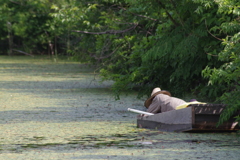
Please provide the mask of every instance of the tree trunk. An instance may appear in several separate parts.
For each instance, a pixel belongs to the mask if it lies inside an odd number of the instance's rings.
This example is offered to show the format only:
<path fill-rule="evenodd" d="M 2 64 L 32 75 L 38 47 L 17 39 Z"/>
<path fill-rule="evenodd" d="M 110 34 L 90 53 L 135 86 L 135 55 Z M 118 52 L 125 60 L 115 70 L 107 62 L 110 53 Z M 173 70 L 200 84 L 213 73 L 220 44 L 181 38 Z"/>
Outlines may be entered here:
<path fill-rule="evenodd" d="M 10 22 L 7 22 L 8 32 L 8 36 L 9 46 L 9 50 L 8 55 L 12 55 L 13 53 L 13 41 L 12 30 L 12 26 Z"/>

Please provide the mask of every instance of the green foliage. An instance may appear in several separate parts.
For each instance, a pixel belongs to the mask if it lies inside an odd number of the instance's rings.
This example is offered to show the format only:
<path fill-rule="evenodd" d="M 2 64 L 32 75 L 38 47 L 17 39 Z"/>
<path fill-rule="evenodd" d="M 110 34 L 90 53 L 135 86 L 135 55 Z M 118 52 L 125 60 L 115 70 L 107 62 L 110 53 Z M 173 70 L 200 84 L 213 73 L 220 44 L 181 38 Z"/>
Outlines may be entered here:
<path fill-rule="evenodd" d="M 149 94 L 153 87 L 158 86 L 169 91 L 175 96 L 181 96 L 187 92 L 193 92 L 201 96 L 205 96 L 209 99 L 228 104 L 230 108 L 223 115 L 222 121 L 227 119 L 235 110 L 239 109 L 239 102 L 234 96 L 239 95 L 240 55 L 240 24 L 240 2 L 236 0 L 180 0 L 176 1 L 158 0 L 96 0 L 92 1 L 78 0 L 20 0 L 16 1 L 0 1 L 0 26 L 1 42 L 8 43 L 9 53 L 14 49 L 21 49 L 26 52 L 33 53 L 47 53 L 68 55 L 82 62 L 90 62 L 98 67 L 103 80 L 114 80 L 113 88 L 117 99 L 123 91 L 135 90 L 139 92 L 139 97 Z"/>
<path fill-rule="evenodd" d="M 218 7 L 218 13 L 222 17 L 220 18 L 222 23 L 213 27 L 212 30 L 219 35 L 222 35 L 222 45 L 224 48 L 218 53 L 218 57 L 219 61 L 223 62 L 221 66 L 212 68 L 208 66 L 203 70 L 203 76 L 209 78 L 209 85 L 215 85 L 214 90 L 219 90 L 218 85 L 225 85 L 223 92 L 221 96 L 218 100 L 228 105 L 227 109 L 224 112 L 221 116 L 221 119 L 218 125 L 229 119 L 237 110 L 240 110 L 240 102 L 239 98 L 240 94 L 240 86 L 239 82 L 240 78 L 240 42 L 240 26 L 239 24 L 240 22 L 238 9 L 240 5 L 240 1 L 230 0 L 226 1 L 217 1 Z M 240 122 L 239 115 L 236 120 Z"/>
<path fill-rule="evenodd" d="M 199 21 L 200 17 L 196 14 L 192 15 L 188 13 L 193 13 L 198 6 L 190 2 L 184 4 L 184 7 L 175 8 L 177 4 L 162 4 L 162 7 L 153 2 L 149 3 L 147 8 L 138 1 L 138 3 L 128 2 L 134 5 L 129 7 L 128 10 L 136 14 L 141 13 L 148 13 L 144 17 L 151 16 L 157 19 L 157 23 L 151 20 L 146 21 L 138 20 L 138 26 L 144 26 L 144 28 L 139 28 L 140 31 L 145 30 L 149 32 L 151 29 L 151 35 L 147 35 L 138 34 L 138 43 L 135 43 L 131 49 L 127 59 L 128 61 L 124 60 L 119 63 L 114 63 L 114 67 L 112 66 L 103 71 L 103 76 L 111 80 L 111 75 L 116 82 L 116 86 L 113 87 L 118 89 L 118 91 L 131 88 L 132 90 L 134 85 L 145 88 L 144 90 L 140 89 L 139 96 L 145 94 L 150 91 L 153 87 L 158 86 L 169 90 L 176 95 L 181 95 L 193 88 L 197 85 L 202 82 L 201 77 L 201 71 L 209 62 L 209 58 L 205 53 L 210 46 L 213 49 L 219 47 L 215 45 L 217 40 L 210 39 L 205 26 L 205 21 Z M 216 58 L 212 58 L 210 65 L 216 64 Z M 165 13 L 171 13 L 170 12 L 174 13 L 171 18 Z M 127 68 L 124 67 L 125 72 L 122 71 L 123 66 L 127 66 Z M 181 4 L 186 1 L 182 1 L 178 3 Z M 134 67 L 129 66 L 130 62 Z M 156 12 L 160 12 L 154 17 Z"/>
<path fill-rule="evenodd" d="M 127 9 L 128 13 L 140 14 L 144 14 L 144 17 L 154 17 L 157 21 L 138 19 L 134 18 L 129 20 L 136 23 L 141 27 L 135 29 L 139 32 L 152 30 L 150 35 L 139 34 L 136 39 L 139 43 L 134 43 L 129 51 L 129 54 L 125 55 L 125 59 L 121 59 L 120 56 L 123 51 L 119 50 L 114 56 L 118 59 L 111 59 L 111 63 L 101 70 L 102 76 L 107 79 L 115 80 L 113 88 L 118 96 L 123 90 L 134 89 L 134 87 L 140 87 L 139 92 L 139 97 L 150 91 L 154 87 L 159 86 L 170 91 L 175 95 L 179 96 L 183 93 L 193 90 L 200 95 L 210 97 L 212 102 L 215 98 L 219 102 L 228 104 L 230 109 L 223 114 L 219 124 L 228 119 L 239 107 L 238 98 L 232 99 L 231 96 L 224 98 L 229 94 L 239 95 L 238 91 L 239 71 L 239 18 L 237 6 L 239 5 L 237 1 L 210 1 L 206 0 L 192 1 L 180 1 L 173 3 L 164 3 L 157 5 L 152 1 L 144 7 L 144 0 L 140 1 L 128 1 L 130 5 Z M 210 78 L 208 81 L 203 78 Z M 179 5 L 184 3 L 184 6 Z"/>
<path fill-rule="evenodd" d="M 240 122 L 240 118 L 239 115 L 236 115 L 236 112 L 239 111 L 240 107 L 238 106 L 240 106 L 240 102 L 239 98 L 240 94 L 240 87 L 238 86 L 236 90 L 229 92 L 224 93 L 221 97 L 220 100 L 226 104 L 228 104 L 226 108 L 220 116 L 220 120 L 217 125 L 219 126 L 220 125 L 234 115 L 235 115 L 236 121 Z"/>
<path fill-rule="evenodd" d="M 35 1 L 31 0 L 29 1 L 6 1 L 1 3 L 2 14 L 1 17 L 4 25 L 2 29 L 9 32 L 2 36 L 9 39 L 9 43 L 13 44 L 10 49 L 20 49 L 30 53 L 34 51 L 39 50 L 41 44 L 43 49 L 45 44 L 48 43 L 46 32 L 49 27 L 45 25 L 46 21 L 52 19 L 47 15 L 50 10 L 48 7 L 48 1 L 44 0 L 40 1 Z"/>

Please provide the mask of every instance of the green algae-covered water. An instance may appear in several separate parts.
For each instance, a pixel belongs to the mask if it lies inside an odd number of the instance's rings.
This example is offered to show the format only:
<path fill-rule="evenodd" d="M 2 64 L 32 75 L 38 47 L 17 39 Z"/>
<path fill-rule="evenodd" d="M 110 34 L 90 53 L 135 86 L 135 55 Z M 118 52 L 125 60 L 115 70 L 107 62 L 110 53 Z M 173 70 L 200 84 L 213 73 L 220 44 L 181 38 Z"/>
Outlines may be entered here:
<path fill-rule="evenodd" d="M 238 133 L 170 133 L 136 128 L 136 114 L 127 111 L 127 107 L 142 110 L 146 109 L 143 106 L 144 99 L 137 99 L 135 93 L 132 93 L 127 96 L 122 96 L 121 100 L 115 101 L 110 89 L 112 82 L 108 82 L 100 83 L 100 79 L 93 69 L 86 65 L 74 62 L 52 59 L 44 57 L 33 57 L 20 56 L 14 57 L 0 56 L 0 77 L 1 75 L 0 87 L 0 160 L 9 159 L 34 159 L 82 159 L 134 159 L 138 160 L 153 159 L 223 159 L 236 160 L 240 159 L 240 138 Z"/>

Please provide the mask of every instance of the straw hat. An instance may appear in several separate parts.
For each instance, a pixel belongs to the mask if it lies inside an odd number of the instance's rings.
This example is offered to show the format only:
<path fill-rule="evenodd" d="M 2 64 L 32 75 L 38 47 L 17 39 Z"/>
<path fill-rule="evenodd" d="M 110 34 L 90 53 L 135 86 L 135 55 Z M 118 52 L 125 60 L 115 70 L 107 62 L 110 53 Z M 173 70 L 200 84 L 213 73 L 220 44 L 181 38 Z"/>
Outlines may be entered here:
<path fill-rule="evenodd" d="M 165 94 L 169 96 L 171 96 L 171 93 L 165 90 L 161 90 L 158 86 L 157 88 L 154 88 L 151 94 L 151 97 L 150 97 L 145 101 L 144 105 L 147 109 L 149 107 L 152 102 L 152 101 L 156 95 L 161 94 Z"/>

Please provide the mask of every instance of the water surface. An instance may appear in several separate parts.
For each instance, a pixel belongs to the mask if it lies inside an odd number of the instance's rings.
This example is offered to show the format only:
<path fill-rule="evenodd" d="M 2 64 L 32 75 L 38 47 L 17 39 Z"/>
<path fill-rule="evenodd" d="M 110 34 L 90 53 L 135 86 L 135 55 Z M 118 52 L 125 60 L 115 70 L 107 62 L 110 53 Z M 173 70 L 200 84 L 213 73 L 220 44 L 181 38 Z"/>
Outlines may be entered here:
<path fill-rule="evenodd" d="M 123 95 L 119 101 L 115 100 L 110 89 L 112 82 L 108 82 L 100 83 L 100 79 L 93 69 L 87 65 L 74 62 L 61 60 L 53 61 L 52 59 L 44 57 L 35 57 L 35 58 L 23 56 L 12 57 L 0 56 L 0 74 L 1 78 L 0 85 L 0 159 L 99 159 L 189 159 L 228 159 L 235 160 L 239 159 L 240 155 L 239 135 L 235 133 L 170 133 L 136 128 L 136 114 L 127 111 L 127 107 L 142 110 L 146 109 L 143 106 L 144 99 L 137 99 L 135 93 L 131 93 L 127 96 Z"/>

